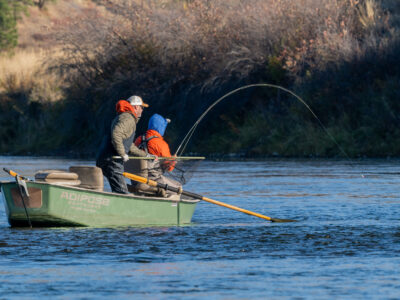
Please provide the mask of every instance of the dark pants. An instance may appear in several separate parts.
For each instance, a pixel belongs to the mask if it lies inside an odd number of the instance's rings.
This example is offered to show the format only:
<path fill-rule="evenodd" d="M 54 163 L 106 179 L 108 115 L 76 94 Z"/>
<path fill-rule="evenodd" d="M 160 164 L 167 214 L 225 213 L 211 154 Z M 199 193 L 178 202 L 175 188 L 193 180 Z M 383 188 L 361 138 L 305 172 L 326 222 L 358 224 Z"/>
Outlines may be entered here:
<path fill-rule="evenodd" d="M 125 181 L 125 177 L 122 175 L 117 173 L 123 173 L 124 169 L 122 161 L 120 162 L 112 160 L 101 160 L 103 161 L 98 161 L 96 162 L 96 166 L 101 168 L 104 176 L 107 178 L 111 187 L 112 192 L 117 193 L 124 194 L 128 194 L 129 192 Z"/>

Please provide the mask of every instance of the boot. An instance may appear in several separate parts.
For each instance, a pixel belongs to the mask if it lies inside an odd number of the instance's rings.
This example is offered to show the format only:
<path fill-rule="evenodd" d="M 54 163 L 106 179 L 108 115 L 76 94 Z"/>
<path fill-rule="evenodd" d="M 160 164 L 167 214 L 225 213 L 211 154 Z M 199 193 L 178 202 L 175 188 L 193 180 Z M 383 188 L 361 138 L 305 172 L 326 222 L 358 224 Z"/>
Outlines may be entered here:
<path fill-rule="evenodd" d="M 166 191 L 164 189 L 160 188 L 158 188 L 157 191 L 156 195 L 159 197 L 166 197 Z"/>

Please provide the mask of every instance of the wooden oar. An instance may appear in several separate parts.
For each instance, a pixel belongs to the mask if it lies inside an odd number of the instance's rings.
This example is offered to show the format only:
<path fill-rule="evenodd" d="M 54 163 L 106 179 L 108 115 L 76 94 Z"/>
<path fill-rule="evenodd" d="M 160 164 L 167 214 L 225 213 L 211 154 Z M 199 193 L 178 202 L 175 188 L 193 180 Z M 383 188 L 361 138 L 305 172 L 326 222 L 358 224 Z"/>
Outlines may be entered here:
<path fill-rule="evenodd" d="M 204 157 L 194 157 L 184 156 L 182 157 L 157 157 L 158 160 L 203 160 L 206 158 Z M 156 158 L 154 157 L 143 157 L 129 156 L 129 159 L 134 159 L 149 160 L 153 160 Z M 112 156 L 113 159 L 122 159 L 122 157 L 120 156 Z"/>
<path fill-rule="evenodd" d="M 182 194 L 188 196 L 192 198 L 198 199 L 221 206 L 225 207 L 241 212 L 267 220 L 273 222 L 295 222 L 297 220 L 272 218 L 264 215 L 247 210 L 231 205 L 218 201 L 193 193 L 186 191 L 184 191 L 180 188 L 172 187 L 166 184 L 162 184 L 152 180 L 130 173 L 124 172 L 122 175 L 132 180 L 150 185 L 151 186 L 160 188 L 172 191 L 178 194 Z"/>

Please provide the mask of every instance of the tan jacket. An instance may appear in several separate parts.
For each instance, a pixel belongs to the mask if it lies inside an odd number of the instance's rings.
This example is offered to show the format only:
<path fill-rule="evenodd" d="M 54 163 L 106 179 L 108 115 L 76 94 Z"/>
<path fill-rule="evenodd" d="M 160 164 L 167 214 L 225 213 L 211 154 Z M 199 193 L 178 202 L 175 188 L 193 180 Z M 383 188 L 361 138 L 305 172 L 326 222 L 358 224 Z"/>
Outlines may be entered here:
<path fill-rule="evenodd" d="M 111 128 L 111 141 L 113 145 L 119 156 L 125 155 L 125 151 L 123 141 L 129 138 L 136 130 L 136 125 L 138 121 L 136 117 L 131 113 L 125 112 L 118 115 L 113 121 Z M 131 144 L 128 154 L 133 154 L 134 156 L 145 157 L 146 155 L 145 151 L 141 150 L 133 143 Z"/>

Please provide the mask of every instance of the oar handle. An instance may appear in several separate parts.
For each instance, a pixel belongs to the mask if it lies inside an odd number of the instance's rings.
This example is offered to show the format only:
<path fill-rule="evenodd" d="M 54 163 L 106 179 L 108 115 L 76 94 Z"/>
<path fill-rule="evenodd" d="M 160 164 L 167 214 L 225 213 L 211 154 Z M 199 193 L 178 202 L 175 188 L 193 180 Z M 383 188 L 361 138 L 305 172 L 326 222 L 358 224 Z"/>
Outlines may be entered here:
<path fill-rule="evenodd" d="M 24 209 L 27 219 L 28 224 L 32 229 L 32 224 L 28 213 L 24 198 L 24 193 L 28 199 L 29 201 L 29 194 L 28 189 L 25 182 L 24 181 L 20 181 L 20 179 L 25 180 L 29 180 L 28 178 L 21 176 L 17 173 L 7 168 L 3 168 L 3 170 L 15 178 L 17 184 L 21 199 Z"/>
<path fill-rule="evenodd" d="M 3 168 L 4 171 L 13 177 L 17 176 L 19 175 L 15 172 L 9 169 L 5 168 Z"/>
<path fill-rule="evenodd" d="M 133 174 L 125 172 L 121 174 L 123 175 L 123 176 L 135 181 L 147 184 L 153 186 L 157 186 L 157 182 L 151 180 L 147 178 L 143 177 Z"/>
<path fill-rule="evenodd" d="M 19 176 L 18 177 L 24 180 L 29 180 L 28 178 L 24 177 L 13 171 L 7 168 L 3 168 L 4 171 L 13 177 Z"/>
<path fill-rule="evenodd" d="M 180 188 L 173 187 L 166 184 L 159 183 L 150 179 L 133 174 L 125 172 L 122 175 L 132 180 L 150 185 L 150 186 L 157 187 L 175 192 L 175 193 L 182 194 L 188 196 L 192 198 L 198 199 L 221 206 L 235 210 L 244 213 L 260 218 L 273 222 L 295 222 L 295 220 L 285 219 L 281 219 L 273 218 L 257 213 L 235 206 L 231 205 L 205 197 L 201 195 L 186 191 L 184 191 Z"/>

